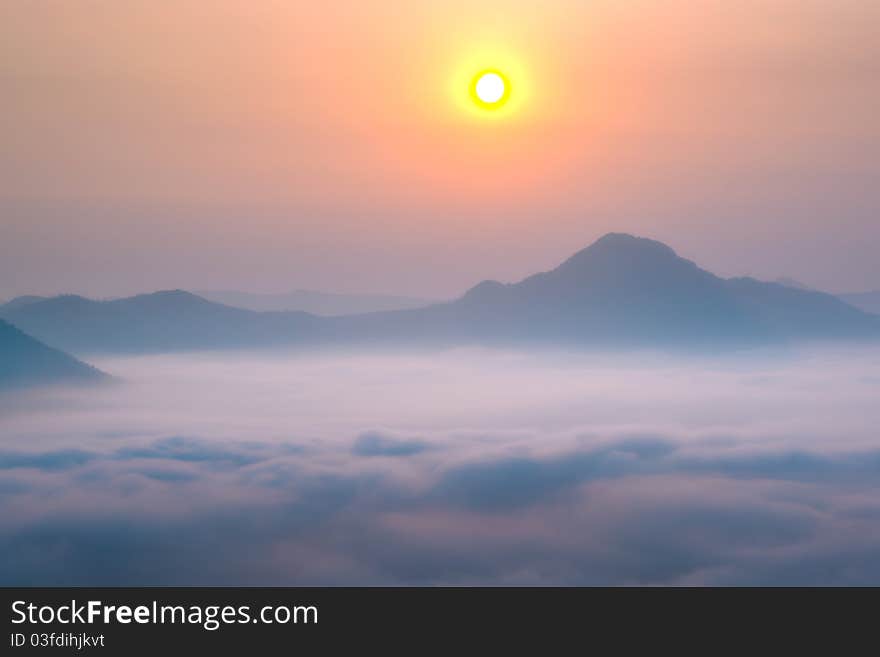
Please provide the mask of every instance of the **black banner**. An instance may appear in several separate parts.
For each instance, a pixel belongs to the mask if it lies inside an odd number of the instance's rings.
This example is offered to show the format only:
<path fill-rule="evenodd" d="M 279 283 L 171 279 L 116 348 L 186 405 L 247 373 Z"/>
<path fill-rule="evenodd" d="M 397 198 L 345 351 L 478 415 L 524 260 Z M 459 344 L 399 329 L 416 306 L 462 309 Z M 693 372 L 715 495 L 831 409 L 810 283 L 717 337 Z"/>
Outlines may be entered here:
<path fill-rule="evenodd" d="M 308 588 L 160 588 L 60 589 L 2 589 L 5 633 L 2 654 L 185 654 L 204 654 L 288 648 L 340 652 L 353 646 L 359 650 L 408 649 L 416 653 L 433 649 L 465 649 L 476 641 L 492 647 L 535 648 L 538 652 L 573 642 L 588 650 L 609 644 L 620 650 L 698 645 L 707 635 L 715 645 L 748 647 L 773 640 L 783 649 L 806 640 L 814 646 L 836 626 L 845 625 L 846 631 L 834 633 L 833 645 L 837 650 L 871 626 L 872 606 L 854 591 L 834 590 L 735 589 L 729 590 L 661 589 L 624 589 Z"/>

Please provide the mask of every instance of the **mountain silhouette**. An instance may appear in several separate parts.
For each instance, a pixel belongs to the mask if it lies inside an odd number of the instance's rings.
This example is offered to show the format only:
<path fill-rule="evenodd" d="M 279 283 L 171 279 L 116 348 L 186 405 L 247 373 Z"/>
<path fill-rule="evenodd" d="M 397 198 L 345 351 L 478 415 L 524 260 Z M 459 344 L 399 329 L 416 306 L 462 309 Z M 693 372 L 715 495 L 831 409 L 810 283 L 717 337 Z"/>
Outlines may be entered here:
<path fill-rule="evenodd" d="M 108 301 L 97 301 L 74 295 L 66 295 L 11 307 L 0 307 L 0 316 L 12 322 L 37 338 L 74 353 L 92 353 L 96 352 L 129 353 L 271 346 L 288 343 L 295 337 L 308 334 L 313 317 L 305 313 L 259 313 L 212 302 L 185 291 L 165 291 Z"/>
<path fill-rule="evenodd" d="M 834 294 L 839 298 L 846 303 L 870 314 L 880 315 L 880 291 L 867 291 L 869 292 L 854 293 Z M 790 287 L 803 290 L 816 291 L 816 290 L 794 279 L 787 277 L 776 278 L 777 283 Z"/>
<path fill-rule="evenodd" d="M 197 295 L 211 301 L 235 307 L 262 312 L 269 311 L 302 311 L 321 316 L 334 316 L 422 307 L 435 303 L 435 301 L 422 298 L 374 294 L 348 294 L 330 293 L 311 290 L 297 290 L 292 292 L 279 294 L 263 294 L 238 291 L 197 291 Z"/>
<path fill-rule="evenodd" d="M 880 315 L 880 290 L 867 292 L 837 295 L 843 300 L 849 304 L 869 313 Z"/>
<path fill-rule="evenodd" d="M 532 275 L 517 283 L 482 282 L 454 301 L 419 308 L 334 317 L 317 317 L 306 313 L 256 312 L 225 306 L 179 290 L 99 303 L 78 297 L 59 297 L 8 309 L 0 307 L 0 314 L 37 337 L 71 351 L 133 351 L 331 344 L 528 344 L 601 346 L 722 347 L 804 339 L 871 339 L 880 337 L 880 319 L 855 308 L 830 295 L 747 278 L 723 279 L 678 256 L 670 247 L 653 240 L 613 232 L 576 253 L 553 270 Z"/>
<path fill-rule="evenodd" d="M 671 248 L 657 241 L 612 233 L 572 256 L 552 271 L 536 274 L 512 285 L 484 283 L 469 291 L 457 305 L 474 308 L 493 308 L 492 313 L 510 327 L 507 332 L 524 337 L 556 338 L 567 340 L 596 339 L 616 341 L 675 341 L 681 338 L 752 335 L 755 329 L 722 280 L 677 256 Z"/>
<path fill-rule="evenodd" d="M 109 379 L 106 375 L 66 354 L 37 341 L 10 324 L 0 320 L 0 390 L 42 384 L 69 383 L 91 383 Z"/>
<path fill-rule="evenodd" d="M 352 329 L 366 339 L 404 341 L 414 338 L 454 342 L 464 341 L 636 346 L 711 346 L 744 345 L 794 339 L 856 339 L 880 337 L 879 321 L 832 296 L 749 279 L 723 279 L 704 270 L 658 241 L 612 232 L 575 254 L 551 271 L 535 274 L 515 284 L 484 280 L 456 301 L 423 309 L 336 319 L 337 331 L 353 340 Z"/>
<path fill-rule="evenodd" d="M 814 288 L 791 277 L 784 276 L 776 279 L 774 282 L 787 287 L 807 291 L 816 291 Z"/>
<path fill-rule="evenodd" d="M 48 297 L 32 295 L 24 295 L 12 299 L 0 305 L 0 308 L 10 310 L 40 301 L 46 300 Z"/>

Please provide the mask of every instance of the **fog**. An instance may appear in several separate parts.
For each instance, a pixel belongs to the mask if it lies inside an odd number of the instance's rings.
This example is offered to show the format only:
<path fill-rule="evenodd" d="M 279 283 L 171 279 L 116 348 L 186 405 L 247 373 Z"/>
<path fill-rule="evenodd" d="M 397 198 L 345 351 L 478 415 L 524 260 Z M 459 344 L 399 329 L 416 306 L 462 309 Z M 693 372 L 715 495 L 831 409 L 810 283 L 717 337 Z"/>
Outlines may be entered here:
<path fill-rule="evenodd" d="M 880 584 L 880 348 L 825 347 L 687 360 L 658 354 L 609 355 L 464 349 L 430 353 L 205 354 L 103 359 L 92 363 L 121 379 L 116 385 L 85 389 L 46 389 L 0 397 L 0 585 L 251 584 L 255 585 L 476 584 Z"/>

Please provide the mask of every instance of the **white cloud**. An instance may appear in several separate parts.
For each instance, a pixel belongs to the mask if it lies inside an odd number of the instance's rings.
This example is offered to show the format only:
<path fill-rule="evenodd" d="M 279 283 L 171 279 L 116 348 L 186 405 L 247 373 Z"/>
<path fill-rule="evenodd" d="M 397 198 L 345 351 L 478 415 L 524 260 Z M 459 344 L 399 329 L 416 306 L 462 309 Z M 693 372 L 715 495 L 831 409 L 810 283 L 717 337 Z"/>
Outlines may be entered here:
<path fill-rule="evenodd" d="M 880 447 L 876 349 L 825 350 L 772 355 L 756 353 L 696 361 L 655 355 L 526 354 L 472 350 L 432 353 L 287 354 L 167 356 L 103 361 L 98 365 L 128 382 L 115 388 L 84 391 L 45 391 L 0 399 L 0 513 L 0 584 L 205 584 L 520 583 L 525 584 L 880 583 Z"/>

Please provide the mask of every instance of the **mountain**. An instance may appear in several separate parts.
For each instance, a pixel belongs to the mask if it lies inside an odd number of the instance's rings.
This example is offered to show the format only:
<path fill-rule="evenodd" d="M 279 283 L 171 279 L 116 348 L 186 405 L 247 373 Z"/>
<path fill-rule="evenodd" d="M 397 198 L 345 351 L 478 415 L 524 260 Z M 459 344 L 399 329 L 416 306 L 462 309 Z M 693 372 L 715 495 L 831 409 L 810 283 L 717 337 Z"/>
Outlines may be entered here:
<path fill-rule="evenodd" d="M 820 292 L 795 290 L 782 286 L 764 283 L 748 278 L 730 279 L 727 283 L 758 321 L 769 330 L 770 336 L 792 339 L 869 339 L 880 337 L 880 319 L 850 305 L 833 295 Z"/>
<path fill-rule="evenodd" d="M 377 340 L 406 340 L 414 336 L 448 342 L 469 341 L 636 346 L 702 346 L 750 344 L 793 339 L 852 339 L 880 337 L 880 322 L 832 296 L 749 279 L 721 279 L 677 255 L 671 248 L 657 241 L 612 232 L 550 271 L 536 274 L 512 285 L 485 280 L 456 301 L 423 309 L 336 319 L 337 331 L 344 334 L 355 324 L 359 335 Z"/>
<path fill-rule="evenodd" d="M 166 291 L 107 301 L 96 301 L 73 295 L 66 295 L 11 307 L 0 307 L 0 316 L 41 340 L 77 354 L 98 352 L 133 353 L 267 346 L 292 343 L 297 336 L 307 335 L 317 318 L 305 313 L 258 313 L 211 302 L 190 293 L 178 291 Z"/>
<path fill-rule="evenodd" d="M 880 290 L 869 292 L 837 295 L 843 300 L 849 304 L 869 313 L 880 315 Z"/>
<path fill-rule="evenodd" d="M 795 279 L 788 277 L 780 277 L 775 280 L 775 282 L 786 287 L 797 289 L 805 291 L 816 291 L 815 289 Z"/>
<path fill-rule="evenodd" d="M 0 320 L 0 390 L 41 384 L 70 383 L 92 383 L 107 379 L 106 375 L 66 354 L 50 347 L 32 338 L 10 324 Z"/>
<path fill-rule="evenodd" d="M 0 305 L 0 309 L 12 310 L 39 301 L 44 301 L 47 297 L 31 295 L 27 295 L 23 296 L 20 296 L 10 300 Z"/>
<path fill-rule="evenodd" d="M 431 304 L 435 301 L 421 298 L 389 295 L 368 295 L 342 294 L 305 290 L 298 290 L 284 294 L 263 294 L 235 291 L 197 291 L 197 295 L 208 300 L 231 306 L 260 312 L 273 311 L 301 311 L 322 316 L 334 316 L 423 307 Z"/>
<path fill-rule="evenodd" d="M 869 292 L 845 294 L 838 294 L 834 295 L 848 304 L 868 313 L 880 315 L 880 291 L 869 291 Z M 807 286 L 794 279 L 783 277 L 776 280 L 777 283 L 797 289 L 814 291 L 814 289 Z"/>
<path fill-rule="evenodd" d="M 58 297 L 7 310 L 0 307 L 0 314 L 37 337 L 71 351 L 150 351 L 263 346 L 381 344 L 387 346 L 419 344 L 526 344 L 594 346 L 725 347 L 804 339 L 880 339 L 880 319 L 857 309 L 830 295 L 747 278 L 723 279 L 678 256 L 671 248 L 657 241 L 620 234 L 609 234 L 577 253 L 551 271 L 536 274 L 514 284 L 484 281 L 456 300 L 421 308 L 322 318 L 302 312 L 255 312 L 214 303 L 183 291 L 165 292 L 102 303 L 77 297 Z"/>

